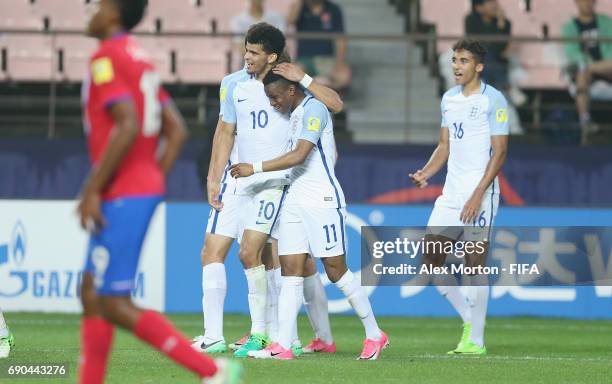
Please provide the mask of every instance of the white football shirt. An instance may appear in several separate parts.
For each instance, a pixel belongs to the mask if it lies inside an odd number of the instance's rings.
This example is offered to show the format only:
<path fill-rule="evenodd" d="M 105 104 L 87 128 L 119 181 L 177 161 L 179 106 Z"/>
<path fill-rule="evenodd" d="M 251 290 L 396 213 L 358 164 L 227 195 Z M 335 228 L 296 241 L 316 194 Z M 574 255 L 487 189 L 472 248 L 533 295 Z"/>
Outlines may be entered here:
<path fill-rule="evenodd" d="M 286 200 L 286 204 L 298 204 L 304 206 L 331 208 L 342 208 L 346 205 L 343 191 L 335 175 L 334 166 L 336 159 L 336 150 L 334 138 L 333 125 L 331 116 L 325 105 L 308 94 L 299 106 L 290 115 L 290 145 L 293 150 L 300 139 L 309 141 L 316 145 L 303 163 L 290 169 L 290 175 L 291 183 Z"/>
<path fill-rule="evenodd" d="M 507 101 L 501 93 L 491 86 L 482 82 L 480 92 L 467 97 L 463 95 L 461 86 L 456 86 L 447 91 L 444 95 L 441 102 L 442 121 L 441 127 L 449 129 L 449 141 L 450 149 L 447 165 L 448 169 L 443 194 L 457 194 L 472 193 L 484 175 L 487 165 L 492 154 L 491 135 L 508 135 Z M 499 186 L 497 177 L 487 190 L 488 193 L 499 193 Z"/>
<path fill-rule="evenodd" d="M 275 158 L 287 152 L 288 148 L 288 117 L 281 114 L 272 107 L 264 89 L 264 85 L 243 69 L 229 76 L 226 84 L 222 84 L 221 99 L 222 120 L 227 123 L 236 124 L 236 137 L 237 155 L 240 162 L 251 163 Z M 289 184 L 288 171 L 275 171 L 256 174 L 241 181 L 242 187 L 248 193 L 275 186 Z"/>

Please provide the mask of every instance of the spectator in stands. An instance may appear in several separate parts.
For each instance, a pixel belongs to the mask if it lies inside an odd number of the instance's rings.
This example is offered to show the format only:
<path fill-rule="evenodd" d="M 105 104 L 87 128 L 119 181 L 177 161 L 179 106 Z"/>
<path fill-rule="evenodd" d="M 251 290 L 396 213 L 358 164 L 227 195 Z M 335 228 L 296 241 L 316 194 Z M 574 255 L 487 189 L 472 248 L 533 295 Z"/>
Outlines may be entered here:
<path fill-rule="evenodd" d="M 523 105 L 526 101 L 526 97 L 517 86 L 510 83 L 509 78 L 509 60 L 511 44 L 506 42 L 483 42 L 483 46 L 487 49 L 486 61 L 486 69 L 483 75 L 483 79 L 505 94 L 512 103 L 508 108 L 508 115 L 511 134 L 522 134 L 523 130 L 516 109 L 513 105 Z M 472 12 L 464 18 L 465 33 L 469 35 L 496 35 L 510 37 L 511 33 L 511 22 L 506 18 L 503 8 L 499 5 L 498 0 L 472 0 Z"/>
<path fill-rule="evenodd" d="M 499 5 L 497 0 L 472 0 L 472 12 L 465 17 L 465 33 L 469 35 L 473 34 L 478 35 L 497 35 L 510 37 L 511 33 L 511 23 L 505 16 L 503 9 Z M 483 77 L 488 83 L 501 90 L 507 90 L 509 87 L 508 72 L 508 54 L 510 46 L 509 42 L 484 42 L 483 44 L 487 50 L 486 63 L 486 72 Z"/>
<path fill-rule="evenodd" d="M 278 12 L 271 10 L 265 9 L 264 4 L 265 0 L 247 0 L 247 9 L 232 18 L 230 24 L 232 33 L 237 34 L 233 42 L 233 60 L 232 68 L 239 69 L 243 66 L 244 46 L 244 36 L 251 25 L 264 21 L 276 27 L 284 33 L 286 32 L 286 18 Z"/>
<path fill-rule="evenodd" d="M 351 76 L 350 68 L 346 62 L 347 43 L 345 38 L 338 38 L 334 41 L 327 39 L 314 40 L 298 39 L 297 59 L 307 73 L 312 74 L 316 80 L 337 90 L 345 89 L 349 84 Z M 343 33 L 344 29 L 343 13 L 339 6 L 328 0 L 296 0 L 291 7 L 288 18 L 288 24 L 294 25 L 298 33 L 302 32 Z"/>
<path fill-rule="evenodd" d="M 570 93 L 575 94 L 577 109 L 582 130 L 582 142 L 586 144 L 587 134 L 598 129 L 591 121 L 590 110 L 590 99 L 612 99 L 612 87 L 610 82 L 612 78 L 612 44 L 608 42 L 600 42 L 591 40 L 580 42 L 565 42 L 565 51 L 570 71 L 575 77 L 575 88 L 570 87 Z M 562 38 L 588 38 L 592 39 L 612 37 L 612 18 L 595 12 L 595 0 L 575 0 L 578 11 L 578 15 L 567 22 L 562 29 Z"/>

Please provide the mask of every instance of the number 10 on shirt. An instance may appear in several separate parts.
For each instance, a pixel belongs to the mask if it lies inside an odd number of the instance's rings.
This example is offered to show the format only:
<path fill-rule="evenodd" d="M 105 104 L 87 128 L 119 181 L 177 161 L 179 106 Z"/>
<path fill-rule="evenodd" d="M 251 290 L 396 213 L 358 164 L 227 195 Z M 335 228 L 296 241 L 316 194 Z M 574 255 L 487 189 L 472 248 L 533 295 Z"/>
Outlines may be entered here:
<path fill-rule="evenodd" d="M 268 122 L 268 115 L 266 111 L 264 110 L 260 110 L 259 112 L 253 111 L 249 112 L 252 118 L 252 129 L 256 129 L 256 125 L 260 128 L 264 128 L 267 126 Z"/>

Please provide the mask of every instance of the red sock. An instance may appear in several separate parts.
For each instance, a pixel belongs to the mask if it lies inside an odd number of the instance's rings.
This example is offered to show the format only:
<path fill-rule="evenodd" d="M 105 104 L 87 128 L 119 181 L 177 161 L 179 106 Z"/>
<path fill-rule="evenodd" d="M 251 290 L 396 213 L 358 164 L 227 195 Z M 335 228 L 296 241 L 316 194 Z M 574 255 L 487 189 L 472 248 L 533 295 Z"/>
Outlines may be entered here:
<path fill-rule="evenodd" d="M 109 354 L 112 344 L 114 329 L 110 323 L 99 317 L 85 317 L 82 322 L 81 331 L 81 350 L 80 373 L 79 383 L 96 384 L 103 384 Z"/>
<path fill-rule="evenodd" d="M 207 355 L 198 352 L 192 348 L 188 340 L 179 332 L 160 314 L 151 310 L 143 312 L 137 322 L 133 332 L 137 337 L 151 345 L 176 362 L 195 373 L 201 377 L 209 377 L 215 374 L 217 370 L 214 360 Z"/>

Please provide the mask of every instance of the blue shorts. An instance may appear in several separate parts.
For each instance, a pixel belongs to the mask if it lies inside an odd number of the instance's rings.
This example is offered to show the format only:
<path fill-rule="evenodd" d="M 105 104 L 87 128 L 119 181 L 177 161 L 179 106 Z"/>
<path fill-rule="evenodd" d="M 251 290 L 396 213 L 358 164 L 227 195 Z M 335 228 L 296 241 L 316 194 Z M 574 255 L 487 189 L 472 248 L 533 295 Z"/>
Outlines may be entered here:
<path fill-rule="evenodd" d="M 106 225 L 100 232 L 91 235 L 88 247 L 85 271 L 93 274 L 95 287 L 98 294 L 104 296 L 129 296 L 134 286 L 134 279 L 143 242 L 152 216 L 158 204 L 161 200 L 161 196 L 155 196 L 120 198 L 102 203 L 102 212 L 106 220 Z"/>

